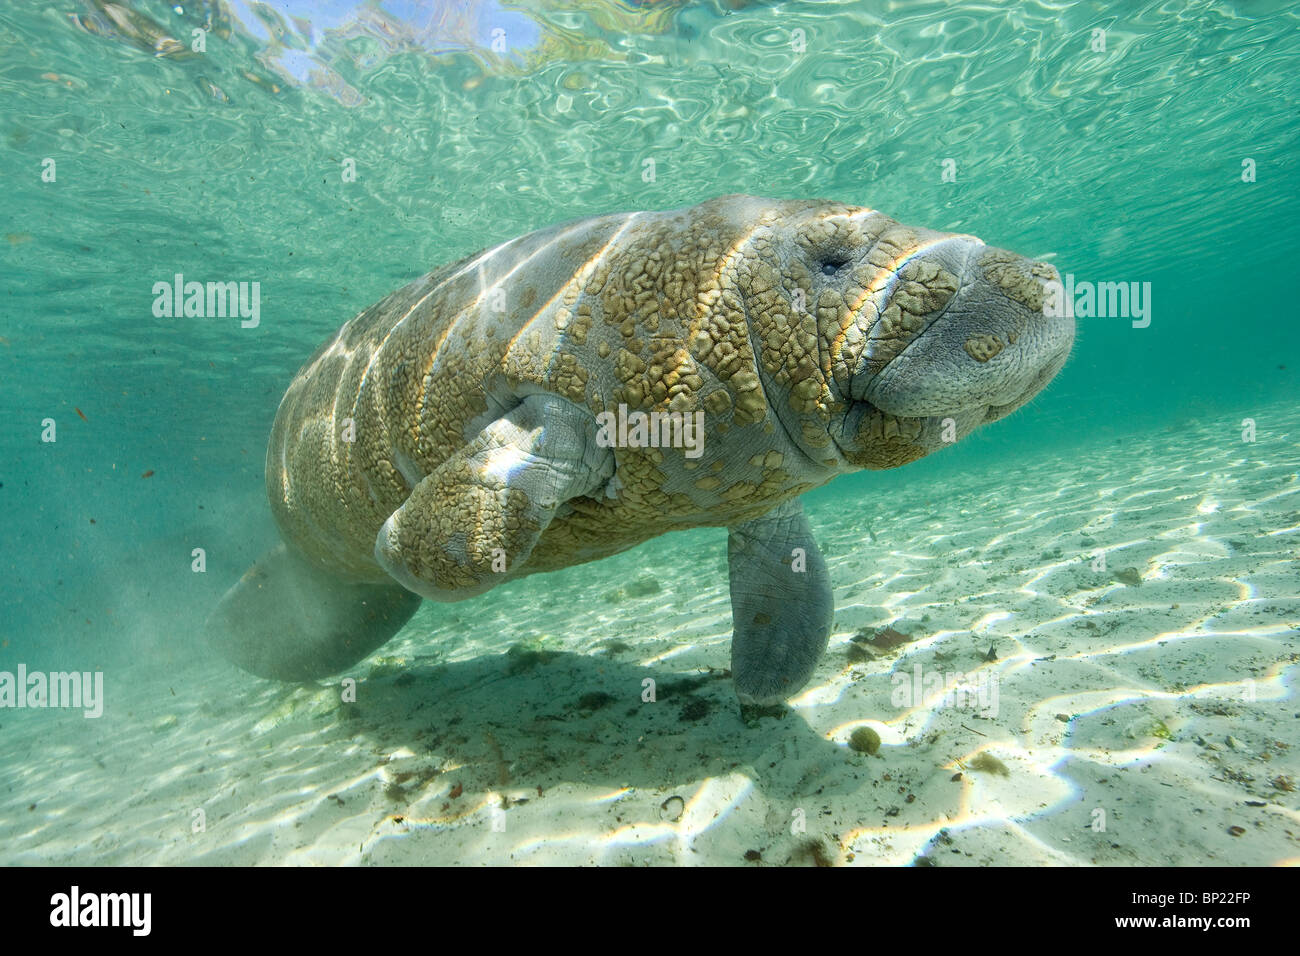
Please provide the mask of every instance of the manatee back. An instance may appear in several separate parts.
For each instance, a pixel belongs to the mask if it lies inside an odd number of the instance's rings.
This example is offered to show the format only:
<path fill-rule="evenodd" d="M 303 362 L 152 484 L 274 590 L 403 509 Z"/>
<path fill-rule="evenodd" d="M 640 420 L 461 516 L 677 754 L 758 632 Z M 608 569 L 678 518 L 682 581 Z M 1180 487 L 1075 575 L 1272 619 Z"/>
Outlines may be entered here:
<path fill-rule="evenodd" d="M 544 229 L 443 266 L 387 296 L 344 324 L 297 372 L 278 408 L 268 445 L 266 468 L 267 495 L 281 534 L 312 562 L 328 571 L 366 582 L 387 578 L 372 554 L 377 530 L 407 496 L 412 486 L 515 401 L 502 391 L 490 397 L 484 382 L 491 369 L 500 369 L 519 328 L 573 275 L 571 262 L 604 242 L 602 225 L 615 217 L 599 217 Z"/>
<path fill-rule="evenodd" d="M 376 532 L 418 481 L 530 393 L 552 392 L 597 414 L 698 416 L 704 438 L 702 454 L 691 458 L 683 447 L 615 445 L 616 473 L 605 492 L 568 502 L 532 553 L 528 570 L 545 570 L 606 556 L 666 531 L 703 525 L 730 525 L 751 519 L 834 476 L 834 469 L 808 459 L 786 432 L 766 393 L 743 297 L 776 277 L 753 274 L 748 249 L 756 230 L 816 204 L 725 196 L 689 209 L 585 218 L 532 233 L 435 271 L 394 293 L 343 326 L 299 372 L 280 406 L 268 451 L 267 483 L 273 511 L 284 535 L 321 567 L 365 581 L 384 576 L 372 555 Z"/>

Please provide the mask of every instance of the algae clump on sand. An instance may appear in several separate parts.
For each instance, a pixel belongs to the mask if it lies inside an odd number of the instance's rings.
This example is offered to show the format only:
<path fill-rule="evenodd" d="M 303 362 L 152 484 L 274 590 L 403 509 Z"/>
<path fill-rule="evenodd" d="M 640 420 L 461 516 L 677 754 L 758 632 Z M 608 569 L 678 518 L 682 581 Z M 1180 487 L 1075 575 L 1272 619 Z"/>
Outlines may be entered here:
<path fill-rule="evenodd" d="M 850 748 L 858 752 L 873 755 L 877 754 L 881 744 L 881 739 L 878 733 L 870 727 L 858 727 L 851 735 L 849 741 Z"/>
<path fill-rule="evenodd" d="M 967 765 L 971 770 L 1003 776 L 1010 776 L 1010 772 L 1007 766 L 997 758 L 986 752 L 981 752 L 968 761 Z"/>

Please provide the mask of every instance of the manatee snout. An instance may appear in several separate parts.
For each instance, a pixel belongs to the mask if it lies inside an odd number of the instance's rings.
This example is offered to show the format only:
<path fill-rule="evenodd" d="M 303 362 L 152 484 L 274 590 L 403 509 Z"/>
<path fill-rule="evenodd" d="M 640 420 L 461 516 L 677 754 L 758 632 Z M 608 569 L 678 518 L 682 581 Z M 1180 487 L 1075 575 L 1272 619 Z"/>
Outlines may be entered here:
<path fill-rule="evenodd" d="M 1061 280 L 1054 266 L 1006 250 L 989 247 L 971 237 L 960 236 L 938 245 L 933 255 L 920 254 L 920 273 L 940 272 L 940 282 L 955 274 L 959 281 L 942 308 L 928 316 L 907 345 L 870 379 L 861 397 L 885 415 L 924 420 L 931 429 L 951 421 L 959 438 L 979 425 L 1003 417 L 1030 400 L 1062 369 L 1074 340 L 1074 317 L 1059 313 L 1050 289 Z M 951 443 L 952 434 L 939 440 Z"/>

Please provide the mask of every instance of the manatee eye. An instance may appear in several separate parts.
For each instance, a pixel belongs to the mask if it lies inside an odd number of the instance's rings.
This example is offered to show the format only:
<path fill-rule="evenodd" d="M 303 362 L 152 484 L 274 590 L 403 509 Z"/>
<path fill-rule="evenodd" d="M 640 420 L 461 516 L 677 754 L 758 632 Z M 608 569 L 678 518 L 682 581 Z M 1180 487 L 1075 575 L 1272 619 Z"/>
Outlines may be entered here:
<path fill-rule="evenodd" d="M 825 275 L 830 276 L 836 274 L 841 268 L 847 264 L 847 260 L 833 257 L 822 260 L 821 265 L 821 272 Z"/>

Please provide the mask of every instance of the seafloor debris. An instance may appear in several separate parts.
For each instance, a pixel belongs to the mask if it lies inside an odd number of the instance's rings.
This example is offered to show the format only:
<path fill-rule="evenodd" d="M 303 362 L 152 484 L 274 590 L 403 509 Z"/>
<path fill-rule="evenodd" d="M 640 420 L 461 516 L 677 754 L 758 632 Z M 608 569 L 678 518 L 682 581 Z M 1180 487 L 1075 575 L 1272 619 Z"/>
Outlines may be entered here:
<path fill-rule="evenodd" d="M 966 766 L 971 770 L 1004 776 L 1010 776 L 1010 772 L 1007 766 L 997 758 L 986 752 L 981 752 L 967 762 Z"/>
<path fill-rule="evenodd" d="M 628 597 L 643 597 L 659 593 L 662 589 L 657 579 L 652 576 L 645 576 L 632 582 L 626 586 L 625 592 Z"/>
<path fill-rule="evenodd" d="M 507 675 L 514 676 L 526 672 L 541 664 L 545 664 L 556 656 L 556 652 L 536 649 L 538 648 L 522 642 L 509 647 L 506 652 L 507 662 Z"/>
<path fill-rule="evenodd" d="M 808 837 L 799 844 L 791 859 L 791 863 L 802 859 L 811 861 L 816 867 L 835 867 L 839 861 L 837 852 L 832 849 L 824 838 L 818 837 Z"/>
<path fill-rule="evenodd" d="M 677 795 L 673 795 L 664 800 L 660 806 L 661 816 L 665 821 L 675 823 L 680 820 L 685 808 L 685 802 L 683 798 Z"/>
<path fill-rule="evenodd" d="M 854 637 L 848 645 L 846 654 L 849 663 L 852 664 L 874 660 L 879 655 L 866 644 L 866 638 L 861 639 Z"/>
<path fill-rule="evenodd" d="M 870 642 L 875 646 L 885 649 L 893 649 L 912 640 L 909 636 L 891 627 L 886 627 L 876 631 Z"/>
<path fill-rule="evenodd" d="M 867 629 L 860 630 L 851 640 L 855 643 L 872 647 L 884 651 L 892 650 L 912 641 L 912 637 L 890 626 L 882 627 L 871 632 Z"/>
<path fill-rule="evenodd" d="M 582 695 L 575 704 L 575 708 L 580 711 L 595 711 L 616 702 L 616 698 L 607 692 L 595 691 Z"/>
<path fill-rule="evenodd" d="M 152 727 L 153 732 L 158 733 L 164 732 L 175 728 L 178 724 L 178 718 L 174 715 L 166 715 L 159 718 L 153 722 Z"/>
<path fill-rule="evenodd" d="M 700 720 L 709 714 L 712 708 L 712 704 L 708 699 L 700 697 L 690 697 L 679 714 L 679 720 L 683 722 Z"/>
<path fill-rule="evenodd" d="M 1112 579 L 1127 586 L 1136 587 L 1142 584 L 1142 578 L 1138 570 L 1130 568 L 1115 571 Z"/>

